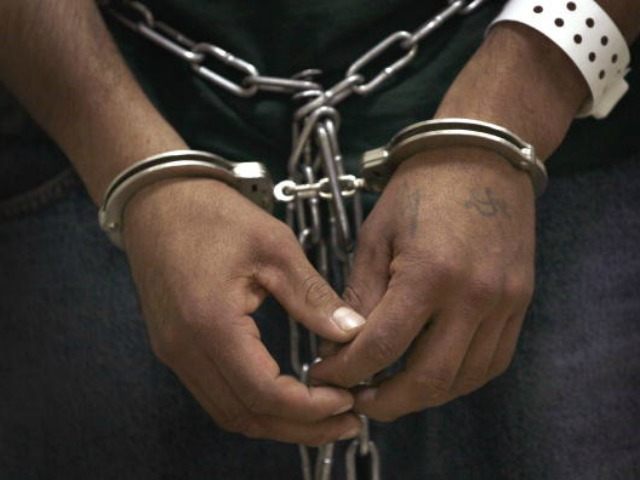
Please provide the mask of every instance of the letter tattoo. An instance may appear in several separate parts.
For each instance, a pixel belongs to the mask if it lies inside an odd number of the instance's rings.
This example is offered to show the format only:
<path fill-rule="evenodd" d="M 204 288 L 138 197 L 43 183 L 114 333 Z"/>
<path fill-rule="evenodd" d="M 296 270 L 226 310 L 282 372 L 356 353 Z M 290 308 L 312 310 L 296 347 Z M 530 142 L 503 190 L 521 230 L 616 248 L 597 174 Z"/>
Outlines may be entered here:
<path fill-rule="evenodd" d="M 511 219 L 508 206 L 505 200 L 498 198 L 495 192 L 489 187 L 487 187 L 482 190 L 472 190 L 469 199 L 464 204 L 465 208 L 470 209 L 474 209 L 484 217 L 494 217 L 501 215 Z"/>

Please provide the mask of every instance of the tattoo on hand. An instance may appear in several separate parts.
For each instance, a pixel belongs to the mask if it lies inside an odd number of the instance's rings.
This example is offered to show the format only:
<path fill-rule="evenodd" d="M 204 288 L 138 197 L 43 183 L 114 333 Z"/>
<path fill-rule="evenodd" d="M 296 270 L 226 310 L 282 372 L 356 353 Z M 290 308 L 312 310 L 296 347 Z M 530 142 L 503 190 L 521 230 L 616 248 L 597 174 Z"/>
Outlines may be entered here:
<path fill-rule="evenodd" d="M 511 218 L 508 206 L 505 200 L 499 198 L 491 188 L 487 187 L 482 190 L 475 189 L 471 191 L 469 199 L 463 205 L 468 209 L 476 209 L 482 216 L 489 217 L 495 217 L 499 215 L 503 215 L 507 218 Z"/>

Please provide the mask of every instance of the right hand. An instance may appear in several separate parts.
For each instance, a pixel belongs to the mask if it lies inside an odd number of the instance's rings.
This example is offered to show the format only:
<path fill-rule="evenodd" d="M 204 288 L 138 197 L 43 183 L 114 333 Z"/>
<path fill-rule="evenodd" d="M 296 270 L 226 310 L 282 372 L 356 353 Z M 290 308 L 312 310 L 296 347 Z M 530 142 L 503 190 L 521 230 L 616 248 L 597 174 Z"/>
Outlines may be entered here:
<path fill-rule="evenodd" d="M 340 343 L 351 341 L 365 320 L 349 308 L 309 263 L 291 230 L 221 182 L 207 179 L 175 179 L 151 186 L 138 193 L 127 206 L 123 238 L 153 350 L 160 360 L 172 369 L 220 427 L 252 437 L 315 445 L 355 436 L 361 424 L 353 413 L 346 413 L 353 407 L 354 397 L 346 390 L 327 386 L 307 387 L 292 377 L 284 375 L 261 341 L 259 331 L 251 316 L 268 294 L 272 294 L 293 317 L 323 338 Z"/>

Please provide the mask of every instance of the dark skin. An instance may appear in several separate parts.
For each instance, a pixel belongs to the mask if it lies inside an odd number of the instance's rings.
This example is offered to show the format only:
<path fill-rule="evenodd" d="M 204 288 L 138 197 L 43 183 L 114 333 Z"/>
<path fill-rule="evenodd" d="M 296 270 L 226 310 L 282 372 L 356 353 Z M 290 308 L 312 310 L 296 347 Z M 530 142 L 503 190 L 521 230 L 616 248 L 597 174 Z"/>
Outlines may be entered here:
<path fill-rule="evenodd" d="M 354 307 L 368 317 L 367 325 L 351 343 L 315 367 L 314 376 L 341 385 L 353 385 L 393 363 L 405 352 L 409 353 L 404 370 L 375 388 L 366 389 L 357 395 L 356 409 L 379 420 L 388 421 L 407 413 L 443 404 L 460 395 L 467 394 L 506 369 L 515 348 L 517 338 L 533 289 L 534 221 L 535 213 L 532 189 L 529 178 L 489 151 L 451 149 L 430 153 L 428 163 L 420 155 L 403 164 L 365 222 L 360 235 L 354 267 L 345 296 Z M 400 211 L 405 215 L 388 215 Z"/>
<path fill-rule="evenodd" d="M 391 421 L 403 415 L 440 405 L 476 390 L 508 369 L 534 288 L 534 232 L 535 200 L 530 180 L 495 153 L 484 149 L 450 148 L 417 154 L 399 168 L 361 229 L 354 266 L 344 297 L 368 319 L 364 330 L 348 345 L 332 351 L 330 356 L 313 368 L 312 375 L 317 381 L 347 387 L 356 386 L 407 354 L 406 366 L 400 373 L 357 394 L 355 410 L 381 421 Z M 522 25 L 507 23 L 493 29 L 477 53 L 464 68 L 445 97 L 435 117 L 467 117 L 503 125 L 534 144 L 540 158 L 545 159 L 560 145 L 574 116 L 587 95 L 587 85 L 571 61 L 546 38 Z M 630 41 L 638 35 L 640 6 L 629 2 L 611 2 L 613 12 L 622 13 L 621 3 L 627 5 L 626 15 L 636 17 L 636 24 L 625 19 L 620 26 Z M 411 213 L 397 217 L 399 211 Z"/>
<path fill-rule="evenodd" d="M 399 167 L 364 226 L 357 244 L 355 266 L 343 301 L 313 269 L 285 225 L 261 211 L 237 193 L 215 180 L 175 180 L 155 185 L 140 192 L 126 209 L 124 239 L 154 351 L 181 379 L 219 426 L 251 436 L 313 445 L 355 435 L 360 427 L 356 416 L 343 410 L 352 408 L 383 421 L 445 402 L 478 388 L 508 367 L 533 289 L 534 197 L 529 178 L 490 150 L 450 148 L 419 153 Z M 148 101 L 121 59 L 92 1 L 21 0 L 0 2 L 0 43 L 10 48 L 0 49 L 0 78 L 70 157 L 96 204 L 112 178 L 134 161 L 166 150 L 184 148 L 185 142 Z M 468 117 L 500 123 L 535 145 L 544 159 L 560 144 L 577 109 L 587 96 L 586 86 L 569 60 L 543 37 L 525 28 L 506 24 L 495 27 L 451 87 L 435 116 L 440 117 Z M 331 341 L 344 345 L 312 370 L 317 382 L 333 385 L 308 388 L 283 374 L 264 348 L 250 315 L 270 293 L 305 325 Z M 602 0 L 629 40 L 638 35 L 640 6 L 636 0 Z M 350 388 L 393 362 L 409 350 L 407 369 L 379 385 L 354 395 Z M 368 318 L 366 325 L 346 330 L 339 328 L 334 315 L 346 302 Z"/>

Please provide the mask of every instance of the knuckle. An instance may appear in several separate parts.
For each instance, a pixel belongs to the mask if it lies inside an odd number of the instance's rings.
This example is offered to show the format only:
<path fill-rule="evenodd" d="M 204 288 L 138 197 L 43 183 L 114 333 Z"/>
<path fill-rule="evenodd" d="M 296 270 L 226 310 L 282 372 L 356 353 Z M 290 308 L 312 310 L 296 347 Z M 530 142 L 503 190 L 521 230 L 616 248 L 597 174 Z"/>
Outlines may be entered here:
<path fill-rule="evenodd" d="M 328 383 L 343 388 L 348 388 L 356 386 L 361 381 L 366 377 L 361 377 L 353 370 L 347 367 L 348 366 L 353 364 L 353 356 L 348 354 L 345 352 L 338 364 L 339 367 L 332 371 Z"/>
<path fill-rule="evenodd" d="M 508 371 L 511 364 L 511 360 L 507 360 L 509 361 L 502 362 L 497 365 L 493 368 L 492 369 L 490 373 L 490 379 L 492 380 L 504 374 Z"/>
<path fill-rule="evenodd" d="M 318 447 L 326 444 L 331 442 L 336 439 L 333 439 L 329 432 L 322 430 L 315 430 L 311 433 L 304 439 L 303 443 L 308 446 L 313 447 Z"/>
<path fill-rule="evenodd" d="M 254 389 L 244 397 L 243 402 L 245 406 L 251 413 L 259 415 L 268 414 L 270 410 L 269 406 L 269 402 L 268 398 L 260 387 L 257 387 Z"/>
<path fill-rule="evenodd" d="M 391 265 L 392 278 L 398 276 L 402 278 L 403 283 L 408 284 L 422 288 L 429 288 L 442 289 L 458 283 L 460 279 L 464 278 L 466 268 L 462 262 L 447 255 L 443 255 L 436 257 L 422 253 L 413 253 L 409 254 L 405 254 L 402 258 L 394 259 Z"/>
<path fill-rule="evenodd" d="M 382 368 L 393 362 L 397 357 L 396 346 L 391 338 L 383 336 L 377 336 L 374 341 L 371 342 L 369 348 L 365 350 L 367 358 L 376 368 Z"/>
<path fill-rule="evenodd" d="M 244 429 L 241 434 L 248 438 L 255 439 L 260 439 L 269 438 L 270 434 L 260 423 L 257 419 L 253 418 L 244 426 Z"/>
<path fill-rule="evenodd" d="M 434 281 L 438 284 L 445 285 L 450 285 L 459 281 L 459 279 L 464 277 L 465 273 L 463 264 L 457 260 L 449 259 L 447 256 L 442 258 L 429 262 L 428 269 L 425 269 L 425 273 Z"/>
<path fill-rule="evenodd" d="M 368 414 L 368 417 L 378 422 L 385 423 L 389 423 L 393 422 L 404 415 L 399 412 L 383 411 L 378 412 L 372 412 Z M 407 414 L 412 412 L 406 412 Z"/>
<path fill-rule="evenodd" d="M 179 351 L 178 344 L 179 345 L 177 328 L 171 324 L 167 324 L 150 336 L 150 346 L 155 356 L 165 365 L 170 365 L 174 363 Z"/>
<path fill-rule="evenodd" d="M 526 279 L 519 278 L 509 278 L 505 281 L 504 290 L 505 295 L 509 298 L 514 299 L 521 299 L 529 301 L 533 295 L 534 287 L 533 282 Z"/>
<path fill-rule="evenodd" d="M 232 415 L 228 415 L 218 421 L 220 427 L 230 432 L 242 434 L 248 436 L 250 436 L 255 433 L 255 422 L 252 416 L 247 413 L 244 412 L 240 413 L 236 413 Z"/>
<path fill-rule="evenodd" d="M 317 307 L 333 301 L 336 299 L 336 294 L 330 286 L 320 275 L 314 274 L 310 274 L 304 279 L 303 284 L 305 303 L 312 307 Z"/>
<path fill-rule="evenodd" d="M 358 292 L 357 288 L 350 284 L 347 284 L 343 292 L 343 299 L 353 308 L 357 311 L 360 311 L 363 305 L 361 296 Z"/>
<path fill-rule="evenodd" d="M 451 396 L 450 390 L 454 374 L 441 372 L 442 373 L 426 373 L 418 375 L 413 379 L 416 386 L 414 393 L 422 406 L 427 407 L 432 407 L 439 406 L 447 402 Z"/>
<path fill-rule="evenodd" d="M 474 391 L 481 387 L 489 380 L 487 372 L 478 370 L 479 371 L 471 371 L 462 375 L 457 381 L 455 390 L 457 394 L 465 395 Z"/>
<path fill-rule="evenodd" d="M 473 305 L 486 305 L 491 303 L 501 294 L 502 288 L 502 283 L 498 278 L 498 276 L 490 273 L 484 273 L 486 274 L 473 276 L 469 281 L 467 297 Z"/>
<path fill-rule="evenodd" d="M 263 253 L 270 261 L 278 263 L 283 263 L 287 261 L 290 253 L 293 248 L 299 248 L 299 244 L 293 232 L 288 226 L 279 221 L 274 223 L 269 230 L 264 232 L 264 236 L 260 237 L 260 244 L 262 245 Z"/>
<path fill-rule="evenodd" d="M 256 278 L 260 285 L 268 291 L 271 292 L 275 291 L 279 285 L 286 284 L 287 278 L 285 272 L 275 266 L 268 264 L 261 264 L 256 274 Z"/>

